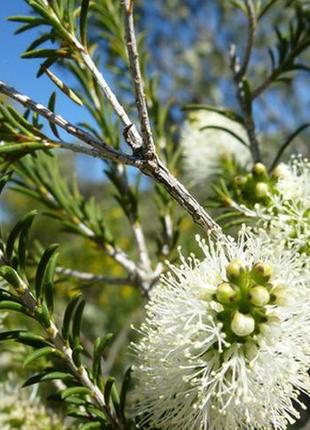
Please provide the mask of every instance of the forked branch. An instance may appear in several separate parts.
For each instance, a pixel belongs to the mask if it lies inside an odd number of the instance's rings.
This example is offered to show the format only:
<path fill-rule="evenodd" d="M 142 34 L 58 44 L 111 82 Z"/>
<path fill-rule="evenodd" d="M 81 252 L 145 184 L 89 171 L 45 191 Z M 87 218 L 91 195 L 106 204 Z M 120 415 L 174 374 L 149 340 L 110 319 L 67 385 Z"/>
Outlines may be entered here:
<path fill-rule="evenodd" d="M 118 151 L 108 145 L 104 142 L 97 139 L 87 132 L 71 123 L 60 116 L 56 115 L 44 106 L 34 101 L 29 97 L 20 93 L 13 88 L 0 81 L 0 93 L 4 94 L 50 121 L 57 125 L 72 135 L 86 144 L 98 150 L 101 158 L 107 160 L 137 167 L 142 172 L 163 186 L 172 197 L 179 203 L 181 207 L 191 215 L 192 219 L 206 231 L 210 230 L 216 235 L 222 231 L 219 226 L 185 187 L 175 178 L 164 164 L 158 158 L 150 159 L 145 159 L 142 154 L 129 155 L 123 152 Z"/>

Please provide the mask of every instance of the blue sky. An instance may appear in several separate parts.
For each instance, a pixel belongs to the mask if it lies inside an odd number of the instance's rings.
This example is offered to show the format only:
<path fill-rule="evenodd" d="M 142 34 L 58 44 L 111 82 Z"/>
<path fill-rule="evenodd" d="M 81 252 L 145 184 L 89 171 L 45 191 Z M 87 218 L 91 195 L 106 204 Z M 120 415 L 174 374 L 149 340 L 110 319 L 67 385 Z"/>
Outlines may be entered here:
<path fill-rule="evenodd" d="M 27 14 L 28 8 L 24 0 L 0 0 L 0 45 L 1 49 L 0 66 L 0 80 L 3 80 L 43 104 L 47 104 L 51 92 L 55 91 L 55 87 L 45 75 L 37 80 L 36 75 L 41 60 L 22 60 L 20 56 L 33 40 L 40 29 L 14 36 L 14 32 L 19 24 L 6 21 L 7 16 Z M 294 110 L 290 109 L 290 104 L 279 102 L 272 91 L 269 95 L 271 105 L 275 105 L 275 110 L 283 112 L 287 127 L 292 131 L 302 123 L 307 122 L 310 103 L 308 87 L 309 83 L 309 75 L 301 73 L 295 81 L 295 87 L 298 94 L 298 99 L 303 107 L 302 111 L 304 115 L 296 117 Z M 56 89 L 57 95 L 56 112 L 75 123 L 89 119 L 89 115 L 86 109 L 77 106 Z M 80 155 L 77 160 L 77 169 L 79 176 L 89 180 L 102 180 L 102 162 Z M 156 5 L 150 8 L 147 28 L 151 33 L 152 27 L 157 26 L 163 31 L 163 25 L 159 26 L 157 16 L 153 9 Z M 266 126 L 265 110 L 256 109 L 258 126 L 258 130 L 265 130 Z M 70 76 L 66 74 L 63 78 L 68 85 L 73 84 L 70 80 Z M 190 36 L 186 25 L 183 30 L 184 38 Z M 230 94 L 226 87 L 222 88 L 224 97 Z M 204 0 L 206 5 L 213 5 L 212 0 Z M 164 88 L 170 96 L 169 88 Z M 66 136 L 66 141 L 71 139 Z M 60 74 L 59 69 L 55 73 Z M 111 78 L 111 73 L 107 78 Z M 229 44 L 228 40 L 224 43 Z"/>
<path fill-rule="evenodd" d="M 4 81 L 18 90 L 23 92 L 42 104 L 47 104 L 50 95 L 55 88 L 46 76 L 36 78 L 38 67 L 42 60 L 24 60 L 19 57 L 30 44 L 39 30 L 28 31 L 19 35 L 14 35 L 14 31 L 18 28 L 19 24 L 7 21 L 7 16 L 18 15 L 27 15 L 28 9 L 26 3 L 22 0 L 0 0 L 0 45 L 1 49 L 0 66 L 0 80 Z M 60 91 L 56 91 L 57 95 L 56 109 L 58 113 L 75 123 L 90 118 L 85 109 L 76 105 L 63 95 Z M 79 156 L 77 162 L 77 168 L 79 175 L 89 180 L 96 180 L 102 177 L 102 162 L 83 156 Z M 67 79 L 65 83 L 70 84 Z"/>

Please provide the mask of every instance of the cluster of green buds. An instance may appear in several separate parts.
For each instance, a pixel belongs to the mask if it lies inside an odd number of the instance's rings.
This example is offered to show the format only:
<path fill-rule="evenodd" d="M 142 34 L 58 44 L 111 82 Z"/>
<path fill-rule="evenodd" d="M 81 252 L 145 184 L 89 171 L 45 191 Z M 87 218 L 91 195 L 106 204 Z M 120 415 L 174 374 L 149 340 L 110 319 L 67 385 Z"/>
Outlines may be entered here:
<path fill-rule="evenodd" d="M 240 201 L 252 204 L 253 205 L 256 203 L 268 203 L 268 197 L 273 191 L 275 180 L 276 179 L 275 174 L 269 175 L 267 170 L 265 166 L 261 163 L 255 163 L 250 173 L 244 175 L 236 176 L 234 179 L 234 185 Z"/>
<path fill-rule="evenodd" d="M 227 280 L 220 283 L 213 298 L 222 305 L 221 310 L 218 314 L 218 318 L 223 324 L 223 329 L 229 342 L 243 342 L 250 336 L 254 336 L 258 334 L 269 319 L 266 310 L 266 305 L 285 305 L 287 301 L 287 290 L 285 286 L 272 283 L 272 267 L 267 263 L 257 261 L 250 267 L 246 267 L 240 260 L 233 260 L 226 266 L 226 274 Z"/>

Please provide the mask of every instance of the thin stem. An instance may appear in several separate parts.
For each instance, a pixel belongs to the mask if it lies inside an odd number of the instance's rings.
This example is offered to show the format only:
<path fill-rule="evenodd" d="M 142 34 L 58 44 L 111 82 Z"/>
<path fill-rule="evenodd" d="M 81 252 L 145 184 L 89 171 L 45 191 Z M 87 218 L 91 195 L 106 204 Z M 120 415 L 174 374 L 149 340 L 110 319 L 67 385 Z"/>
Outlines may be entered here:
<path fill-rule="evenodd" d="M 102 154 L 97 149 L 93 148 L 89 148 L 85 146 L 79 144 L 73 143 L 65 142 L 61 140 L 62 141 L 57 142 L 57 141 L 52 142 L 58 145 L 60 149 L 70 150 L 70 151 L 90 156 L 94 158 L 101 158 Z"/>
<path fill-rule="evenodd" d="M 123 107 L 119 102 L 117 98 L 108 85 L 103 76 L 98 70 L 90 55 L 86 52 L 84 47 L 73 37 L 73 42 L 75 46 L 79 51 L 82 58 L 86 66 L 90 71 L 93 75 L 98 85 L 101 89 L 113 108 L 116 113 L 121 120 L 125 128 L 129 129 L 128 133 L 130 137 L 129 142 L 134 150 L 141 148 L 142 144 L 142 140 L 140 135 L 136 127 L 130 119 Z"/>
<path fill-rule="evenodd" d="M 94 148 L 90 148 L 86 146 L 71 142 L 66 142 L 62 140 L 57 141 L 52 139 L 47 138 L 45 139 L 40 138 L 40 137 L 33 136 L 32 135 L 31 140 L 39 142 L 48 144 L 52 144 L 51 148 L 62 149 L 69 150 L 73 152 L 82 154 L 90 156 L 94 158 L 101 158 L 102 156 L 101 152 L 98 149 Z"/>
<path fill-rule="evenodd" d="M 243 62 L 238 73 L 239 79 L 242 79 L 246 75 L 247 71 L 250 61 L 252 53 L 255 35 L 257 23 L 257 17 L 256 19 L 255 9 L 252 0 L 244 0 L 245 5 L 247 10 L 248 22 L 248 31 L 247 44 Z"/>
<path fill-rule="evenodd" d="M 100 238 L 96 234 L 85 222 L 86 221 L 78 217 L 78 226 L 86 237 L 93 242 L 118 264 L 128 273 L 129 277 L 127 278 L 130 283 L 140 288 L 143 294 L 145 294 L 144 283 L 144 273 L 132 259 L 121 249 L 116 245 L 110 243 L 106 243 Z M 44 193 L 44 202 L 49 205 L 52 205 L 54 210 L 61 210 L 63 209 L 55 198 L 51 193 Z M 74 274 L 77 278 L 79 273 L 82 277 L 85 276 L 83 280 L 89 280 L 89 274 L 84 274 L 76 271 Z M 95 279 L 98 280 L 105 280 L 112 283 L 113 278 L 104 277 Z M 67 216 L 73 221 L 76 222 L 77 215 L 75 215 L 75 221 L 74 221 L 70 212 L 67 212 Z M 71 143 L 65 146 L 67 149 L 71 149 Z M 69 271 L 64 274 L 70 275 Z M 154 274 L 153 278 L 158 276 Z M 147 280 L 149 277 L 148 273 Z"/>
<path fill-rule="evenodd" d="M 205 126 L 199 129 L 201 130 L 201 131 L 209 129 L 213 129 L 223 131 L 231 135 L 236 139 L 243 145 L 248 148 L 249 148 L 249 146 L 247 142 L 236 133 L 225 127 L 219 126 L 211 125 L 209 126 Z"/>
<path fill-rule="evenodd" d="M 103 275 L 98 275 L 91 273 L 87 272 L 83 272 L 73 269 L 59 266 L 56 268 L 56 272 L 65 276 L 71 277 L 79 280 L 91 283 L 95 283 L 97 282 L 104 283 L 112 285 L 134 285 L 133 280 L 128 277 L 127 278 L 123 278 L 111 277 Z"/>
<path fill-rule="evenodd" d="M 125 11 L 124 15 L 125 17 L 125 25 L 126 43 L 129 60 L 130 70 L 136 97 L 136 102 L 140 123 L 143 139 L 143 147 L 146 158 L 152 158 L 156 157 L 156 153 L 148 111 L 142 75 L 140 66 L 138 49 L 137 45 L 134 22 L 133 11 L 133 2 L 129 0 L 124 0 L 123 4 Z"/>
<path fill-rule="evenodd" d="M 168 256 L 170 251 L 170 244 L 173 237 L 173 221 L 170 213 L 168 209 L 163 217 L 164 228 L 165 232 L 164 237 L 164 242 L 162 247 L 161 252 L 163 256 Z"/>
<path fill-rule="evenodd" d="M 131 226 L 135 239 L 136 244 L 138 249 L 139 257 L 139 261 L 142 268 L 147 272 L 151 271 L 151 264 L 149 256 L 143 229 L 139 221 L 135 221 Z"/>
<path fill-rule="evenodd" d="M 203 208 L 185 187 L 175 178 L 161 161 L 155 162 L 149 161 L 140 168 L 144 173 L 154 179 L 158 183 L 162 185 L 166 190 L 180 205 L 184 209 L 191 215 L 195 223 L 201 226 L 204 230 L 209 231 L 216 237 L 221 234 L 221 228 Z"/>
<path fill-rule="evenodd" d="M 46 107 L 41 104 L 36 102 L 26 95 L 20 93 L 15 89 L 0 81 L 0 93 L 4 94 L 20 103 L 21 104 L 42 116 L 51 122 L 65 130 L 66 132 L 83 141 L 89 145 L 97 149 L 101 154 L 101 156 L 109 160 L 117 162 L 121 162 L 124 164 L 135 165 L 136 160 L 130 156 L 122 153 L 112 148 L 104 142 L 98 140 L 88 133 L 79 127 L 74 125 L 60 116 L 61 115 L 56 115 Z"/>
<path fill-rule="evenodd" d="M 277 165 L 283 154 L 288 147 L 299 134 L 304 130 L 310 126 L 310 124 L 308 123 L 301 125 L 293 134 L 291 134 L 280 148 L 275 157 L 269 169 L 269 172 L 273 172 L 272 171 Z"/>
<path fill-rule="evenodd" d="M 252 0 L 244 0 L 247 11 L 248 23 L 248 31 L 247 44 L 244 59 L 241 66 L 237 55 L 235 46 L 232 46 L 230 54 L 231 58 L 231 67 L 236 87 L 236 93 L 241 109 L 243 116 L 244 125 L 249 139 L 251 155 L 254 163 L 261 161 L 261 155 L 258 141 L 256 135 L 256 131 L 254 119 L 252 113 L 252 108 L 251 101 L 249 98 L 246 80 L 246 76 L 252 53 L 256 28 L 257 20 L 254 7 Z"/>
<path fill-rule="evenodd" d="M 126 210 L 125 213 L 129 221 L 130 225 L 136 244 L 139 256 L 139 263 L 142 269 L 146 272 L 151 272 L 151 264 L 143 229 L 138 219 L 138 216 L 135 210 L 130 206 L 128 209 L 128 214 Z M 125 166 L 121 164 L 116 164 L 116 173 L 119 179 L 119 192 L 125 195 L 130 195 L 132 191 L 131 191 L 129 183 Z"/>
<path fill-rule="evenodd" d="M 124 267 L 127 271 L 131 273 L 135 273 L 136 269 L 136 267 L 135 263 L 131 260 L 129 258 L 126 253 L 117 247 L 110 244 L 106 244 L 105 243 L 104 248 L 106 250 L 107 254 Z"/>
<path fill-rule="evenodd" d="M 241 86 L 238 96 L 242 110 L 244 114 L 244 122 L 247 133 L 249 139 L 251 155 L 254 163 L 261 162 L 262 157 L 261 156 L 261 152 L 259 147 L 259 143 L 257 139 L 256 132 L 256 128 L 253 116 L 251 111 L 249 111 L 243 95 L 242 87 Z"/>
<path fill-rule="evenodd" d="M 91 397 L 93 398 L 95 402 L 106 414 L 111 423 L 113 429 L 123 430 L 123 426 L 112 413 L 109 407 L 105 402 L 104 396 L 100 389 L 89 377 L 88 373 L 83 365 L 78 367 L 74 362 L 72 357 L 73 355 L 73 351 L 61 334 L 54 322 L 50 319 L 49 323 L 49 327 L 42 326 L 51 341 L 57 350 L 60 351 L 65 361 L 79 382 L 85 387 L 89 389 Z M 30 312 L 32 315 L 38 308 L 38 304 L 27 284 L 19 296 L 21 301 Z"/>
<path fill-rule="evenodd" d="M 118 100 L 115 94 L 112 90 L 92 59 L 87 50 L 72 33 L 66 32 L 65 36 L 67 40 L 74 47 L 80 55 L 83 62 L 93 76 L 98 85 L 106 98 L 110 103 L 113 109 L 125 127 L 126 128 L 130 128 L 129 134 L 131 138 L 130 139 L 130 143 L 133 149 L 137 149 L 141 148 L 142 144 L 142 139 L 136 127 L 130 119 L 126 112 L 124 108 Z M 62 24 L 58 16 L 55 12 L 51 12 L 53 13 L 53 17 L 62 27 Z M 44 1 L 48 8 L 49 4 L 47 0 Z"/>
<path fill-rule="evenodd" d="M 108 255 L 125 268 L 126 271 L 128 272 L 133 284 L 138 286 L 141 292 L 144 296 L 148 297 L 148 290 L 159 280 L 160 273 L 154 272 L 151 269 L 147 270 L 143 265 L 142 267 L 138 264 L 131 260 L 126 253 L 117 247 L 106 243 L 101 245 Z"/>

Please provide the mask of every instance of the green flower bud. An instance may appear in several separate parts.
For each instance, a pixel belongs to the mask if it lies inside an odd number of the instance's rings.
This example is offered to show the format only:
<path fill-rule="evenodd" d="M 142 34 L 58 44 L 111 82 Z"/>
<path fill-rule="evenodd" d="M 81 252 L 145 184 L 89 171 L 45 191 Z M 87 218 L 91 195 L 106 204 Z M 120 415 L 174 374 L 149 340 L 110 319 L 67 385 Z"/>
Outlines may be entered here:
<path fill-rule="evenodd" d="M 265 305 L 269 302 L 270 298 L 269 292 L 268 292 L 266 288 L 260 285 L 259 285 L 252 287 L 249 293 L 250 302 L 254 305 L 260 307 Z"/>
<path fill-rule="evenodd" d="M 234 315 L 232 320 L 231 323 L 231 329 L 236 335 L 241 337 L 250 335 L 255 329 L 255 321 L 253 317 L 249 314 L 243 314 L 237 311 Z"/>
<path fill-rule="evenodd" d="M 288 304 L 288 290 L 286 286 L 282 285 L 276 285 L 271 291 L 271 293 L 274 303 L 280 306 L 284 306 Z"/>
<path fill-rule="evenodd" d="M 226 283 L 224 282 L 217 287 L 216 297 L 219 302 L 225 304 L 223 303 L 228 303 L 232 301 L 236 297 L 236 293 L 235 291 L 229 283 Z"/>
<path fill-rule="evenodd" d="M 237 284 L 242 281 L 243 278 L 245 273 L 245 267 L 242 262 L 242 261 L 236 259 L 231 261 L 226 268 L 226 274 L 228 279 L 232 282 Z"/>
<path fill-rule="evenodd" d="M 253 175 L 256 176 L 266 176 L 267 178 L 267 170 L 265 166 L 261 163 L 257 163 L 253 166 L 252 171 Z"/>
<path fill-rule="evenodd" d="M 272 268 L 270 264 L 261 262 L 257 262 L 253 267 L 251 273 L 252 279 L 258 284 L 264 284 L 269 281 L 272 275 Z"/>
<path fill-rule="evenodd" d="M 236 176 L 234 179 L 236 186 L 240 188 L 244 188 L 244 187 L 246 184 L 248 180 L 249 179 L 245 176 Z"/>
<path fill-rule="evenodd" d="M 255 187 L 255 195 L 256 197 L 261 199 L 266 197 L 268 196 L 269 188 L 267 184 L 263 182 L 258 182 Z"/>

